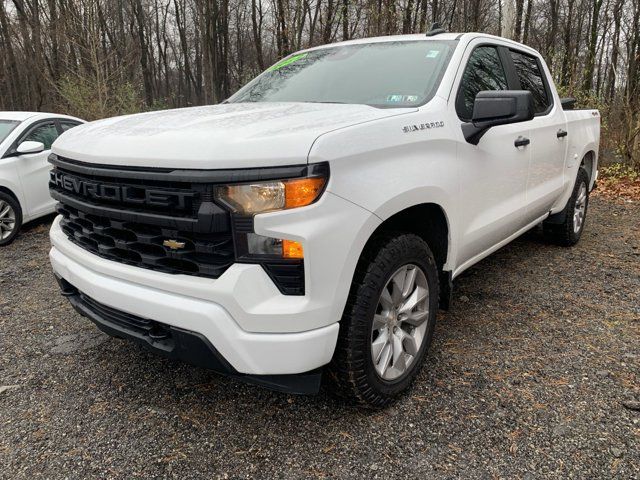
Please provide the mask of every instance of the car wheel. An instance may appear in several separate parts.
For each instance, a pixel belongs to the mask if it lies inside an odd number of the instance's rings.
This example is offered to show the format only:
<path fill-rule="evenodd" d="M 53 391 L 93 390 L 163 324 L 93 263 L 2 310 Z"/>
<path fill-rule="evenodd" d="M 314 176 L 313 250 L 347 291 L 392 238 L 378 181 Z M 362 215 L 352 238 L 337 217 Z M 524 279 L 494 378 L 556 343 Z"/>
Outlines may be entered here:
<path fill-rule="evenodd" d="M 22 212 L 19 204 L 13 196 L 0 191 L 0 246 L 4 246 L 10 244 L 16 237 L 22 224 Z"/>
<path fill-rule="evenodd" d="M 564 210 L 543 223 L 543 227 L 545 235 L 551 242 L 563 246 L 573 246 L 579 241 L 585 226 L 589 200 L 589 175 L 583 168 L 579 168 L 573 192 Z M 554 217 L 562 219 L 558 222 Z"/>
<path fill-rule="evenodd" d="M 412 233 L 380 237 L 367 249 L 359 263 L 341 322 L 338 343 L 329 369 L 329 373 L 338 393 L 365 405 L 375 408 L 385 407 L 409 387 L 419 372 L 432 338 L 435 325 L 439 294 L 438 271 L 432 252 L 425 241 Z"/>

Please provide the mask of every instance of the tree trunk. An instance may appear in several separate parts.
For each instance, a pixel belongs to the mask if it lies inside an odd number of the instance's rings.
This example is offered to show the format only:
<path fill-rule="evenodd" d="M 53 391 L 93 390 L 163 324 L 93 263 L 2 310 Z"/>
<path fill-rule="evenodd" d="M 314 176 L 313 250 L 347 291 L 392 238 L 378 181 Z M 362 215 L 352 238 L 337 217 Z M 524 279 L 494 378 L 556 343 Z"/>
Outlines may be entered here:
<path fill-rule="evenodd" d="M 153 91 L 152 78 L 149 63 L 149 54 L 148 47 L 145 36 L 145 32 L 144 21 L 145 19 L 141 0 L 133 0 L 133 11 L 137 26 L 137 33 L 140 51 L 140 62 L 143 78 L 146 105 L 151 106 L 153 103 Z"/>
<path fill-rule="evenodd" d="M 590 91 L 593 86 L 593 78 L 595 62 L 597 42 L 599 12 L 602 4 L 602 0 L 593 0 L 593 5 L 590 29 L 590 32 L 587 56 L 582 87 L 583 91 Z"/>
<path fill-rule="evenodd" d="M 505 0 L 502 7 L 503 15 L 503 21 L 501 33 L 501 36 L 506 38 L 513 39 L 515 30 L 516 18 L 516 9 L 515 0 Z"/>

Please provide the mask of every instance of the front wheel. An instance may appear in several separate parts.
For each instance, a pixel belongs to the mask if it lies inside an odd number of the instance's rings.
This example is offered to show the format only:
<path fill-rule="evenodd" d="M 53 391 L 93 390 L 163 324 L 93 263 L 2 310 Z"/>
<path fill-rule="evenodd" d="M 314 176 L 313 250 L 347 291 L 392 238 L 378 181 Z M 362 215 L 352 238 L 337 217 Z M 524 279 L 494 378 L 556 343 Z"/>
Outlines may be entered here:
<path fill-rule="evenodd" d="M 380 237 L 367 249 L 359 263 L 341 322 L 338 343 L 330 368 L 330 375 L 340 393 L 362 404 L 377 408 L 385 407 L 410 386 L 419 371 L 433 335 L 439 298 L 438 271 L 433 255 L 425 241 L 412 233 Z"/>

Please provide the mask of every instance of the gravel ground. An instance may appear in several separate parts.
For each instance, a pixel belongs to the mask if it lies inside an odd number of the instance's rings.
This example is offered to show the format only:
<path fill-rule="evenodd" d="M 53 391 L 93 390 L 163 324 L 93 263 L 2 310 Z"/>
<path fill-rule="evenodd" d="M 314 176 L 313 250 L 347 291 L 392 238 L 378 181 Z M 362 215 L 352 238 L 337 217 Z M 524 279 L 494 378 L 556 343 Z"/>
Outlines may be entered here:
<path fill-rule="evenodd" d="M 559 478 L 640 478 L 640 287 L 640 204 L 612 203 L 596 197 L 582 242 L 572 250 L 546 245 L 538 231 L 532 231 L 467 272 L 456 281 L 453 310 L 440 316 L 435 340 L 423 370 L 411 392 L 386 411 L 369 412 L 342 403 L 325 392 L 313 397 L 288 396 L 245 385 L 201 369 L 155 357 L 137 346 L 99 334 L 90 322 L 78 316 L 60 296 L 47 262 L 49 219 L 28 228 L 11 247 L 0 249 L 0 478 L 176 477 L 185 478 L 312 478 L 316 477 L 365 478 Z"/>

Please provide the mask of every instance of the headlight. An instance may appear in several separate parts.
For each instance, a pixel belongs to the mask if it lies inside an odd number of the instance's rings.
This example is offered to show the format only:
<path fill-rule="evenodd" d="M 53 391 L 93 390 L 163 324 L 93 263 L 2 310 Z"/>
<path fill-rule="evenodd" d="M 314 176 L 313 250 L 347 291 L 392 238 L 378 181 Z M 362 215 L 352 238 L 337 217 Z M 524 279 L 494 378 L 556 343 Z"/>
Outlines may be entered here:
<path fill-rule="evenodd" d="M 300 207 L 312 204 L 318 199 L 322 192 L 326 183 L 326 176 L 315 176 L 302 178 L 234 185 L 219 187 L 216 192 L 217 198 L 227 205 L 237 213 L 244 215 L 253 215 L 273 211 Z"/>
<path fill-rule="evenodd" d="M 270 275 L 278 278 L 277 284 L 281 291 L 293 291 L 279 282 L 296 282 L 300 284 L 294 294 L 304 294 L 304 248 L 302 242 L 284 238 L 275 238 L 257 234 L 254 230 L 253 216 L 258 214 L 307 206 L 317 201 L 322 194 L 328 182 L 330 166 L 326 163 L 315 164 L 263 169 L 250 172 L 250 178 L 260 178 L 262 180 L 233 183 L 214 187 L 214 195 L 216 202 L 232 212 L 231 219 L 234 225 L 233 229 L 234 243 L 237 260 L 246 263 L 261 263 Z M 242 173 L 236 177 L 242 178 Z"/>

